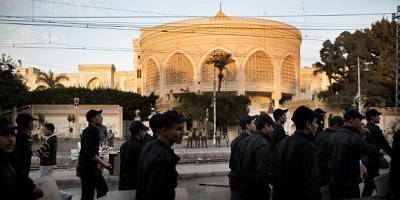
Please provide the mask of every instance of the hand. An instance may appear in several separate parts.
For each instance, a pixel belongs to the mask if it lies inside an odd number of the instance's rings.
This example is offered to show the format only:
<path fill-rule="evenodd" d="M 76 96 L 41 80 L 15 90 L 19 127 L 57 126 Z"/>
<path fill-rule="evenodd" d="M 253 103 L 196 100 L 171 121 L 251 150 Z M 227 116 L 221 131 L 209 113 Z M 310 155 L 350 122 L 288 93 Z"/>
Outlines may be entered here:
<path fill-rule="evenodd" d="M 33 193 L 35 194 L 36 198 L 40 198 L 44 196 L 42 195 L 44 195 L 42 190 L 38 187 L 36 185 L 36 187 L 32 189 Z"/>
<path fill-rule="evenodd" d="M 108 164 L 103 167 L 109 171 L 111 171 L 113 168 L 111 164 Z"/>

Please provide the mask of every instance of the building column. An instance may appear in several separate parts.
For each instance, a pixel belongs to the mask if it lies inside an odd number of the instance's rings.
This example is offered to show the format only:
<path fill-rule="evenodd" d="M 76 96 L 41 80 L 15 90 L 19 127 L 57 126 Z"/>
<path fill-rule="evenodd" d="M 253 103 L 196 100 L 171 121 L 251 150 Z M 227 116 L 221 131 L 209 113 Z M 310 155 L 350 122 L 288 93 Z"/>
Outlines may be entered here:
<path fill-rule="evenodd" d="M 274 102 L 274 109 L 280 108 L 279 107 L 279 101 L 282 97 L 282 93 L 280 92 L 273 92 L 271 96 Z"/>
<path fill-rule="evenodd" d="M 243 66 L 238 70 L 237 77 L 237 94 L 240 95 L 245 95 L 245 91 L 244 84 L 245 74 L 244 72 L 245 66 Z"/>

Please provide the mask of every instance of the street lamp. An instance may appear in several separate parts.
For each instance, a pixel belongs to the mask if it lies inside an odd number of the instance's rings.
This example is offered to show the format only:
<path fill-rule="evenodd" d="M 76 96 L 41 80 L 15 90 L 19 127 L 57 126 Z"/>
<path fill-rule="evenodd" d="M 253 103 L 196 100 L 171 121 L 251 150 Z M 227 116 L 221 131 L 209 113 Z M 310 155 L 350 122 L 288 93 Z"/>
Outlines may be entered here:
<path fill-rule="evenodd" d="M 79 126 L 79 107 L 78 107 L 80 99 L 78 98 L 74 98 L 73 100 L 74 106 L 75 104 L 74 109 L 74 115 L 75 121 L 74 119 L 73 126 L 74 126 L 73 131 L 75 132 L 77 131 Z M 76 123 L 74 122 L 78 122 L 78 123 Z M 73 134 L 75 135 L 77 134 Z"/>
<path fill-rule="evenodd" d="M 361 92 L 360 75 L 360 60 L 358 56 L 357 60 L 358 82 L 358 91 L 357 95 L 358 107 L 358 111 L 361 113 L 362 106 L 361 105 L 362 100 L 361 97 Z M 363 71 L 364 72 L 368 72 L 370 71 L 367 65 L 366 65 Z"/>
<path fill-rule="evenodd" d="M 221 67 L 221 62 L 218 60 L 216 60 L 216 56 L 214 51 L 214 60 L 213 81 L 213 144 L 215 144 L 216 124 L 216 67 Z"/>

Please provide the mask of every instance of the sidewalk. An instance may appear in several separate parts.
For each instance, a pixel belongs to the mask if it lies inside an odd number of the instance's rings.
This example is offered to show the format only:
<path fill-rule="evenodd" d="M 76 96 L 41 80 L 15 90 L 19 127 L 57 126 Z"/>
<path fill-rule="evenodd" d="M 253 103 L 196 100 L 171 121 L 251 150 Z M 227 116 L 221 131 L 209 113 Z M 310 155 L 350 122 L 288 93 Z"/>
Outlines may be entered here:
<path fill-rule="evenodd" d="M 215 176 L 227 176 L 230 170 L 229 169 L 228 163 L 220 163 L 216 164 L 177 164 L 177 170 L 179 174 L 178 179 L 182 179 L 197 178 Z M 76 169 L 70 169 L 66 170 L 62 169 L 55 169 L 53 176 L 57 183 L 60 188 L 73 187 L 80 187 L 80 179 L 76 175 Z M 120 178 L 116 175 L 111 175 L 105 170 L 103 170 L 104 176 L 107 183 L 118 183 Z M 31 179 L 35 179 L 39 177 L 38 170 L 31 170 L 30 175 Z"/>

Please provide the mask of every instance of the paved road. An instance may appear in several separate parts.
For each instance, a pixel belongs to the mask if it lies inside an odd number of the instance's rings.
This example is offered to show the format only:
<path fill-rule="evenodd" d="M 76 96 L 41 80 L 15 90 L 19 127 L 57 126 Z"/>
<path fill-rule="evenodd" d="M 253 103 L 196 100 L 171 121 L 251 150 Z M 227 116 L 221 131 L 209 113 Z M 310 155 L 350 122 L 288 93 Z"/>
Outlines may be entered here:
<path fill-rule="evenodd" d="M 198 184 L 204 184 L 204 183 L 220 185 L 228 185 L 228 177 L 226 176 L 218 176 L 214 177 L 195 178 L 189 179 L 182 179 L 178 180 L 178 188 L 184 188 L 187 190 L 187 194 L 188 198 L 186 199 L 195 200 L 201 200 L 208 199 L 206 195 L 212 191 L 219 190 L 229 190 L 229 188 L 225 187 L 205 186 L 201 186 Z M 67 188 L 60 188 L 64 191 L 70 194 L 73 194 L 73 200 L 77 200 L 80 199 L 81 189 L 80 187 L 71 187 Z M 110 192 L 111 191 L 115 191 L 119 190 L 117 184 L 113 183 L 114 184 L 108 184 Z"/>

